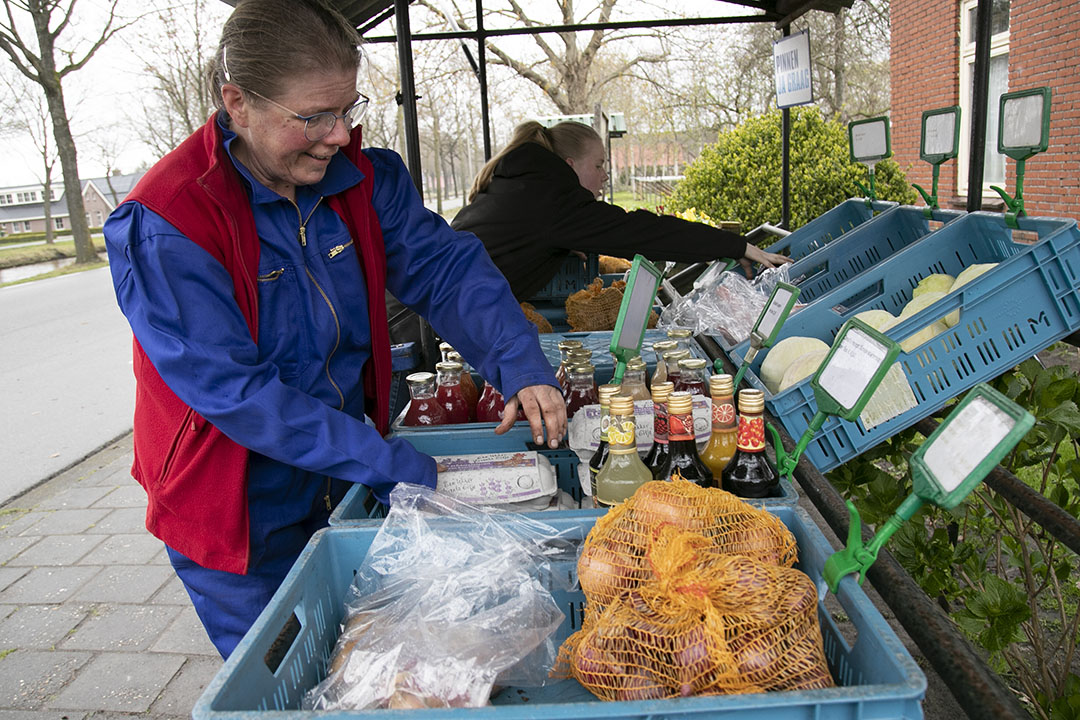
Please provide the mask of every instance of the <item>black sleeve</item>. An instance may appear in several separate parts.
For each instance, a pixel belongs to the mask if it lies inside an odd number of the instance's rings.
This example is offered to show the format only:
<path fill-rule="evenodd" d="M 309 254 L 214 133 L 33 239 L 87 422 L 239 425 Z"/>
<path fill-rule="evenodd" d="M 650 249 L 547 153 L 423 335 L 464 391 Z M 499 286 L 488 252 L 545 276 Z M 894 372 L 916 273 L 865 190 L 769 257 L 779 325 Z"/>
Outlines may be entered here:
<path fill-rule="evenodd" d="M 746 247 L 746 240 L 738 234 L 668 215 L 658 215 L 646 210 L 626 211 L 617 206 L 593 199 L 588 191 L 579 187 L 580 192 L 568 192 L 560 206 L 566 208 L 555 221 L 556 229 L 554 235 L 566 249 L 624 257 L 639 253 L 651 260 L 687 262 L 710 261 L 721 257 L 737 259 L 743 257 Z"/>

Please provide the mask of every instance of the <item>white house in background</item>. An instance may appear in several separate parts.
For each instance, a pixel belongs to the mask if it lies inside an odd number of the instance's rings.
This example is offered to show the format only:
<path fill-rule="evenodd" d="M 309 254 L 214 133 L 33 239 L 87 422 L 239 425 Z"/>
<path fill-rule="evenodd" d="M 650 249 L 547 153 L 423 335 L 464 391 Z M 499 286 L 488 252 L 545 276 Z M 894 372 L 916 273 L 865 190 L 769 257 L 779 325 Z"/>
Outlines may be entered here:
<path fill-rule="evenodd" d="M 44 188 L 39 184 L 0 188 L 0 236 L 25 233 L 39 233 L 45 231 Z M 82 181 L 82 193 L 87 222 L 91 228 L 100 228 L 110 213 L 124 199 L 145 172 L 124 175 L 116 174 L 111 176 L 91 179 Z M 50 216 L 55 231 L 69 231 L 71 227 L 69 212 L 62 182 L 58 182 L 51 187 Z"/>

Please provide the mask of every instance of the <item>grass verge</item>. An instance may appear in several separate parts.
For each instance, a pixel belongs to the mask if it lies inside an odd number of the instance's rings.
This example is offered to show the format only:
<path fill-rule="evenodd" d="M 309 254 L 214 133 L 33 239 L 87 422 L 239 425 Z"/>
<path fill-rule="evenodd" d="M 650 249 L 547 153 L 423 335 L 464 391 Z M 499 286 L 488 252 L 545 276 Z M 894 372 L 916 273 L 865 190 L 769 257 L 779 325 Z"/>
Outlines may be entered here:
<path fill-rule="evenodd" d="M 26 247 L 8 248 L 0 248 L 0 270 L 24 265 L 77 256 L 73 240 L 66 240 L 49 245 L 43 244 Z M 104 238 L 99 236 L 92 238 L 95 248 L 99 253 L 105 250 Z"/>
<path fill-rule="evenodd" d="M 77 273 L 88 270 L 92 270 L 108 266 L 108 260 L 100 260 L 102 261 L 86 264 L 73 264 L 66 267 L 33 276 L 8 282 L 0 283 L 0 288 L 21 284 L 44 279 Z"/>

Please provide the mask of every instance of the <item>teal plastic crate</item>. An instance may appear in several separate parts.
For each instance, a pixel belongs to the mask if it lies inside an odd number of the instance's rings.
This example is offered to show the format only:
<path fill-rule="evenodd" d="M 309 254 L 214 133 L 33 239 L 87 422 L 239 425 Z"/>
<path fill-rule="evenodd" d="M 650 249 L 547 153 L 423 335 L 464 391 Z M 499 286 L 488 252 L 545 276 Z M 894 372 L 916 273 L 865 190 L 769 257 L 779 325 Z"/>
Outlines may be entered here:
<path fill-rule="evenodd" d="M 599 257 L 595 254 L 588 254 L 583 262 L 578 256 L 571 255 L 566 258 L 555 277 L 528 301 L 533 304 L 556 302 L 564 302 L 567 297 L 575 292 L 583 289 L 595 278 L 599 276 Z"/>
<path fill-rule="evenodd" d="M 843 202 L 806 224 L 766 248 L 768 252 L 784 254 L 796 261 L 823 247 L 830 244 L 874 217 L 892 208 L 896 207 L 897 203 L 886 201 L 870 201 L 860 198 L 854 198 Z"/>
<path fill-rule="evenodd" d="M 851 575 L 842 580 L 836 597 L 857 634 L 854 644 L 848 642 L 831 614 L 818 604 L 826 658 L 837 687 L 816 690 L 626 702 L 601 702 L 573 679 L 555 681 L 543 688 L 505 688 L 492 699 L 492 705 L 484 708 L 321 713 L 299 710 L 303 694 L 325 677 L 328 659 L 339 634 L 349 587 L 378 529 L 370 527 L 326 528 L 315 535 L 252 628 L 212 680 L 192 710 L 194 720 L 301 720 L 305 718 L 388 718 L 428 720 L 487 718 L 494 720 L 649 718 L 694 717 L 740 720 L 775 720 L 785 718 L 827 720 L 920 719 L 927 681 L 909 653 Z M 822 567 L 833 549 L 802 508 L 785 507 L 772 510 L 795 535 L 799 550 L 799 568 L 823 588 Z M 580 591 L 551 590 L 566 618 L 554 637 L 559 644 L 581 626 L 585 598 Z M 547 523 L 573 542 L 581 543 L 594 523 L 595 517 L 553 518 Z M 553 563 L 552 573 L 576 578 L 576 562 L 569 559 Z M 301 627 L 291 642 L 277 640 L 294 615 Z M 455 531 L 452 519 L 445 531 Z"/>
<path fill-rule="evenodd" d="M 576 452 L 568 449 L 544 449 L 538 451 L 547 458 L 555 471 L 559 489 L 568 493 L 578 505 L 579 510 L 556 510 L 540 511 L 526 514 L 541 520 L 546 518 L 590 514 L 597 516 L 605 511 L 593 509 L 591 498 L 582 491 L 581 473 L 587 471 Z M 381 523 L 386 514 L 386 507 L 377 501 L 367 486 L 355 483 L 329 517 L 329 525 L 337 527 L 376 524 Z M 523 451 L 533 446 L 523 443 L 511 448 L 492 449 L 491 444 L 482 438 L 464 438 L 460 436 L 432 433 L 424 435 L 413 435 L 407 439 L 416 449 L 429 455 L 470 454 Z M 798 493 L 788 481 L 781 480 L 777 496 L 746 501 L 757 506 L 793 505 L 798 502 Z"/>
<path fill-rule="evenodd" d="M 869 430 L 861 421 L 851 422 L 830 418 L 807 448 L 806 457 L 824 473 L 928 416 L 978 383 L 990 380 L 1080 328 L 1080 234 L 1075 220 L 1025 217 L 1018 220 L 1023 235 L 1016 240 L 1000 214 L 980 212 L 965 215 L 789 316 L 778 337 L 801 336 L 816 337 L 831 345 L 836 332 L 848 318 L 868 309 L 882 309 L 898 316 L 921 278 L 937 273 L 957 274 L 974 263 L 1000 263 L 994 268 L 885 332 L 899 342 L 935 321 L 959 311 L 959 323 L 897 359 L 919 405 Z M 773 396 L 757 376 L 766 353 L 760 353 L 745 376 L 750 384 L 765 391 L 766 404 L 792 437 L 799 438 L 817 410 L 809 378 Z M 749 343 L 742 343 L 730 353 L 737 364 L 744 356 Z"/>
<path fill-rule="evenodd" d="M 788 276 L 800 291 L 798 302 L 806 304 L 853 279 L 950 222 L 962 217 L 965 213 L 956 211 L 932 211 L 931 217 L 927 217 L 925 208 L 891 204 L 876 215 L 851 228 L 841 236 L 810 251 L 788 267 Z M 712 337 L 728 355 L 737 344 L 722 335 Z M 848 206 L 848 211 L 854 211 L 855 206 Z"/>

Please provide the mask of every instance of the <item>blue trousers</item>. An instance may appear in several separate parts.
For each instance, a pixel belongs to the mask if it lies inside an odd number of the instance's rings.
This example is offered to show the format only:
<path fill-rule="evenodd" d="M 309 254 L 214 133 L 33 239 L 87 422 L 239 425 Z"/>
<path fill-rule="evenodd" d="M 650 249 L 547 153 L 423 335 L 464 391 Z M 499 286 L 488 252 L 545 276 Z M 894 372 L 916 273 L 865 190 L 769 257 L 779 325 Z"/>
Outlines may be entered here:
<path fill-rule="evenodd" d="M 182 582 L 210 639 L 224 659 L 228 658 L 271 599 L 311 537 L 318 530 L 327 526 L 330 513 L 324 498 L 326 483 L 325 479 L 318 485 L 319 493 L 312 500 L 305 518 L 284 525 L 280 524 L 283 508 L 280 502 L 252 502 L 253 493 L 249 493 L 252 552 L 247 574 L 243 575 L 202 567 L 173 548 L 166 546 L 171 565 Z M 333 481 L 330 504 L 336 506 L 350 485 L 340 481 Z M 297 506 L 290 503 L 288 515 L 293 515 Z M 269 517 L 278 522 L 266 522 Z"/>

